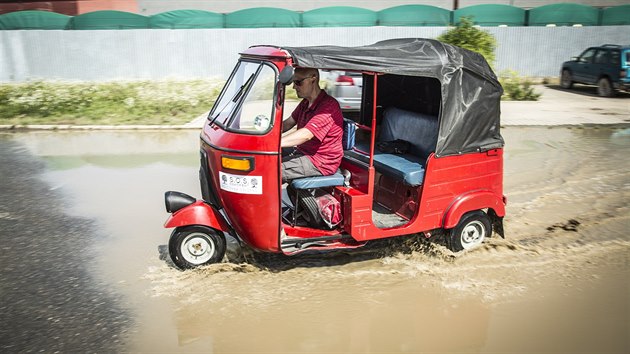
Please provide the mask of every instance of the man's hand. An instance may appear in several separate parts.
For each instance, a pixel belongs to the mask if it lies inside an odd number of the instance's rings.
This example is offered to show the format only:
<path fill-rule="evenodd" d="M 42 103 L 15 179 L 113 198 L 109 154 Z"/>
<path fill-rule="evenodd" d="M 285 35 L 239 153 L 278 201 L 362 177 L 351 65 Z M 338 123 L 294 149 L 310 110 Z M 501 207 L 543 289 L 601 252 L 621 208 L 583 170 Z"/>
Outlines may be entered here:
<path fill-rule="evenodd" d="M 283 137 L 281 141 L 281 147 L 293 147 L 301 144 L 313 138 L 314 136 L 312 132 L 306 128 L 301 128 Z"/>

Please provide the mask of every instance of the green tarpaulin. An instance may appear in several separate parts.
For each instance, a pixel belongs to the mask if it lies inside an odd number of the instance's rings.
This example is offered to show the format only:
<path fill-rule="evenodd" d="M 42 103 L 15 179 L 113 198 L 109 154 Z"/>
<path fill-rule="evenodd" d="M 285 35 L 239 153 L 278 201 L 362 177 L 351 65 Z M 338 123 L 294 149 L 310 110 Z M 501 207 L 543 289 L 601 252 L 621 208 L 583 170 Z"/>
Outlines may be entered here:
<path fill-rule="evenodd" d="M 499 26 L 503 25 L 510 26 L 524 26 L 526 22 L 525 16 L 526 12 L 524 9 L 508 5 L 494 4 L 484 4 L 478 5 L 470 6 L 453 11 L 453 22 L 457 25 L 462 17 L 470 17 L 475 25 L 486 26 Z"/>
<path fill-rule="evenodd" d="M 250 8 L 230 13 L 225 16 L 225 28 L 252 28 L 275 27 L 300 27 L 301 23 L 300 14 L 290 10 L 278 8 L 264 7 L 260 7 L 256 8 Z"/>
<path fill-rule="evenodd" d="M 598 25 L 599 15 L 599 10 L 590 6 L 570 3 L 561 3 L 557 4 L 553 4 L 537 7 L 529 10 L 529 15 L 528 26 L 544 26 L 548 25 L 565 26 L 579 25 L 588 26 L 594 26 Z"/>
<path fill-rule="evenodd" d="M 150 28 L 186 29 L 203 28 L 224 28 L 224 15 L 222 14 L 200 10 L 174 10 L 153 15 L 149 17 L 149 24 Z"/>
<path fill-rule="evenodd" d="M 83 14 L 72 17 L 68 24 L 68 29 L 81 30 L 119 29 L 144 29 L 149 28 L 149 17 L 127 12 L 108 10 L 96 11 Z"/>
<path fill-rule="evenodd" d="M 52 30 L 65 29 L 71 17 L 66 15 L 60 14 L 54 12 L 30 10 L 28 11 L 20 11 L 8 13 L 0 15 L 0 29 L 5 30 L 26 30 L 37 29 Z"/>
<path fill-rule="evenodd" d="M 618 6 L 612 7 L 602 10 L 601 26 L 616 25 L 630 25 L 630 5 L 622 5 Z"/>
<path fill-rule="evenodd" d="M 427 5 L 403 5 L 385 9 L 377 12 L 378 24 L 382 26 L 448 26 L 451 21 L 451 11 L 438 7 Z"/>
<path fill-rule="evenodd" d="M 302 23 L 303 27 L 340 27 L 363 26 L 375 26 L 377 23 L 377 13 L 371 10 L 361 8 L 344 6 L 335 6 L 331 7 L 325 7 L 307 11 L 302 14 Z"/>

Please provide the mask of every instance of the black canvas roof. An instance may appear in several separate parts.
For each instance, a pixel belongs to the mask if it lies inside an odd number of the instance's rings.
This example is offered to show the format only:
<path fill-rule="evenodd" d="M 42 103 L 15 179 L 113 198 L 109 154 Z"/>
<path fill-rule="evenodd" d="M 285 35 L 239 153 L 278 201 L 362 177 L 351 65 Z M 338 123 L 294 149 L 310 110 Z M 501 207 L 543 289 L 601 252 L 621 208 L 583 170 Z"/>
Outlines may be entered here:
<path fill-rule="evenodd" d="M 399 75 L 430 77 L 436 78 L 441 84 L 442 104 L 440 118 L 440 128 L 436 150 L 437 157 L 475 151 L 483 151 L 504 146 L 504 142 L 500 134 L 500 100 L 503 90 L 490 66 L 480 54 L 431 39 L 409 38 L 388 40 L 365 46 L 355 47 L 323 46 L 299 47 L 280 47 L 290 52 L 295 66 L 332 70 L 341 70 L 370 72 Z"/>

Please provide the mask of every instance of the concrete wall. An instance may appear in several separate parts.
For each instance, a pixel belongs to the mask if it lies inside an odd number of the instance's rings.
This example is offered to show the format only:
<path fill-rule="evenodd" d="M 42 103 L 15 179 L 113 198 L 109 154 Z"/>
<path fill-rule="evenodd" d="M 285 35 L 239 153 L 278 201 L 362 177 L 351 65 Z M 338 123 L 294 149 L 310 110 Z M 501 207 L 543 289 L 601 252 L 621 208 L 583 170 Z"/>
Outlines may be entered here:
<path fill-rule="evenodd" d="M 331 44 L 345 46 L 367 45 L 383 39 L 413 37 L 434 38 L 446 31 L 445 27 L 356 27 L 352 28 L 202 29 L 186 30 L 119 30 L 73 31 L 54 30 L 0 31 L 0 82 L 17 82 L 40 79 L 85 80 L 92 81 L 130 79 L 184 79 L 218 77 L 225 78 L 232 69 L 239 52 L 254 44 L 270 44 L 292 46 L 299 46 Z M 560 64 L 589 46 L 607 43 L 630 44 L 630 26 L 599 26 L 593 27 L 499 27 L 484 28 L 496 37 L 498 44 L 495 67 L 496 71 L 507 69 L 516 70 L 522 75 L 541 77 L 558 75 Z"/>

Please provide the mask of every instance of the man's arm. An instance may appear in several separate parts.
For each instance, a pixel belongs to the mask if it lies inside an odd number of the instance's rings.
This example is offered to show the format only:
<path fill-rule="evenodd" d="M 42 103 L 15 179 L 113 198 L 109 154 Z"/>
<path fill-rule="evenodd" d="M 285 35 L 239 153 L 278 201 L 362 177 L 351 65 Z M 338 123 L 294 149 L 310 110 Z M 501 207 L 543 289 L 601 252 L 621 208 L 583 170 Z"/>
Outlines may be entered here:
<path fill-rule="evenodd" d="M 296 121 L 295 120 L 291 115 L 290 117 L 283 121 L 282 131 L 283 133 L 289 130 L 294 126 L 296 125 Z"/>
<path fill-rule="evenodd" d="M 281 147 L 293 147 L 301 144 L 313 138 L 314 136 L 310 130 L 306 128 L 301 128 L 283 137 L 281 141 Z"/>

